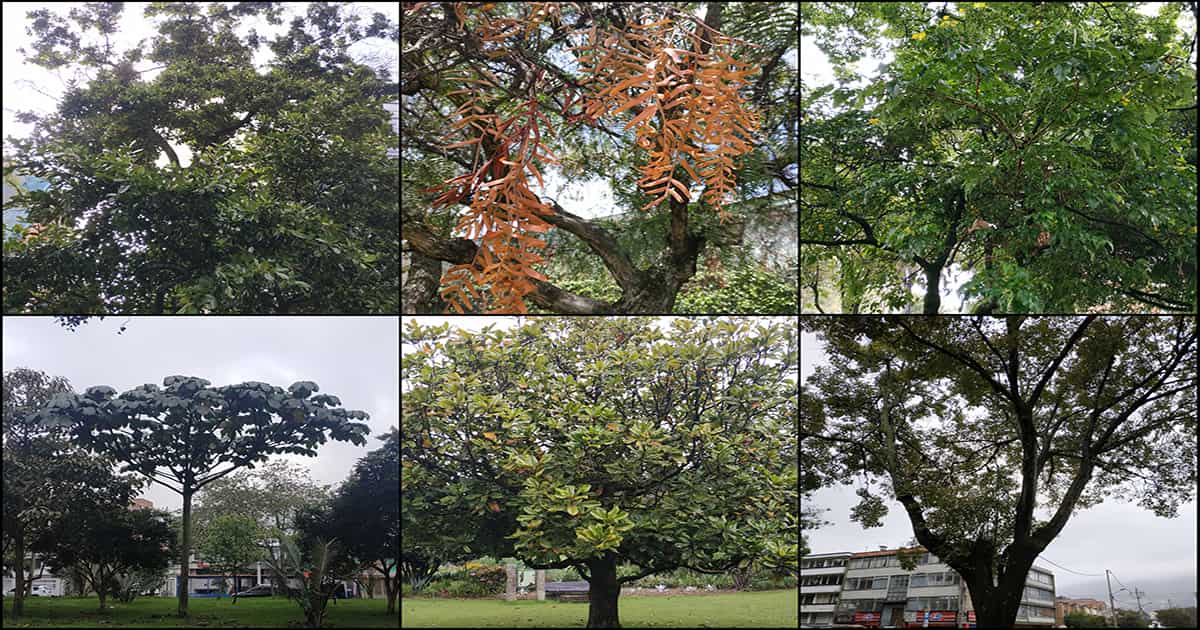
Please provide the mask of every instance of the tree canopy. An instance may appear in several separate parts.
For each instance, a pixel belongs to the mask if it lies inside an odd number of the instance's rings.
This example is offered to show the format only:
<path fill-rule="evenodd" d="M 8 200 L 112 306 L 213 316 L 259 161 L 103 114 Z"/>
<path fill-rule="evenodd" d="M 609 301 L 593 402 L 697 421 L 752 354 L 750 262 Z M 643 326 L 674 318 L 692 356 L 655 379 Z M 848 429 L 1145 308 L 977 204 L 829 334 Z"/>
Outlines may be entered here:
<path fill-rule="evenodd" d="M 887 509 L 884 495 L 903 504 L 918 542 L 957 571 L 969 588 L 982 627 L 1011 627 L 1019 606 L 1027 573 L 1037 555 L 1060 533 L 1072 514 L 1111 497 L 1131 500 L 1163 517 L 1175 517 L 1179 505 L 1195 498 L 1197 442 L 1196 321 L 1188 316 L 1152 317 L 946 318 L 878 317 L 804 317 L 801 325 L 823 337 L 830 364 L 818 367 L 801 389 L 803 465 L 819 468 L 825 484 L 863 481 L 851 518 L 866 527 L 878 526 Z"/>
<path fill-rule="evenodd" d="M 122 471 L 135 471 L 183 496 L 182 539 L 179 546 L 181 574 L 187 582 L 191 541 L 191 512 L 193 495 L 200 489 L 240 468 L 264 461 L 277 452 L 316 456 L 316 448 L 330 438 L 362 445 L 368 430 L 366 412 L 343 409 L 339 397 L 325 394 L 313 395 L 320 388 L 311 381 L 297 381 L 286 390 L 258 381 L 212 388 L 209 381 L 197 377 L 169 376 L 163 380 L 164 389 L 149 383 L 120 394 L 109 386 L 92 386 L 83 394 L 58 394 L 33 417 L 45 426 L 68 426 L 74 443 L 126 463 Z M 179 588 L 179 614 L 186 617 L 188 588 Z"/>
<path fill-rule="evenodd" d="M 431 519 L 422 530 L 479 555 L 516 556 L 534 568 L 575 567 L 590 584 L 589 627 L 618 627 L 619 584 L 681 566 L 714 574 L 757 561 L 778 572 L 798 571 L 795 374 L 797 355 L 795 324 L 782 321 L 675 319 L 661 330 L 648 318 L 566 318 L 557 320 L 537 319 L 525 326 L 477 333 L 411 324 L 404 337 L 419 350 L 403 355 L 404 388 L 401 434 L 401 488 L 406 518 Z M 617 579 L 617 563 L 637 565 L 637 574 Z"/>
<path fill-rule="evenodd" d="M 378 12 L 367 25 L 340 3 L 315 2 L 280 35 L 271 39 L 237 31 L 250 18 L 282 24 L 280 3 L 149 3 L 144 14 L 158 27 L 156 36 L 136 43 L 121 35 L 122 3 L 85 3 L 64 16 L 47 7 L 29 12 L 28 32 L 36 38 L 25 59 L 41 68 L 75 72 L 52 114 L 21 113 L 22 121 L 37 123 L 32 137 L 6 140 L 6 170 L 19 168 L 50 183 L 48 189 L 18 194 L 11 203 L 27 209 L 30 228 L 4 244 L 4 312 L 100 314 L 109 313 L 382 313 L 399 311 L 398 163 L 386 154 L 395 141 L 383 104 L 396 96 L 387 71 L 356 62 L 346 50 L 369 36 L 399 39 L 399 28 Z M 255 66 L 255 55 L 266 47 L 273 55 L 266 67 Z M 190 164 L 173 147 L 188 148 Z"/>
<path fill-rule="evenodd" d="M 625 313 L 670 312 L 681 289 L 696 273 L 696 261 L 705 248 L 714 249 L 733 202 L 795 187 L 795 69 L 785 57 L 797 49 L 794 3 L 675 3 L 649 2 L 599 5 L 588 3 L 412 3 L 405 8 L 401 65 L 405 191 L 401 229 L 412 259 L 404 301 L 410 312 L 450 309 L 524 311 L 527 303 L 557 313 Z M 656 238 L 635 244 L 575 211 L 569 199 L 556 199 L 544 185 L 553 175 L 560 181 L 607 180 L 614 191 L 617 211 L 646 215 L 619 229 L 633 233 L 648 229 Z M 582 244 L 620 291 L 617 299 L 565 290 L 565 276 L 550 278 L 545 234 L 554 228 Z M 441 261 L 454 265 L 443 275 Z"/>
<path fill-rule="evenodd" d="M 925 280 L 922 310 L 931 315 L 941 307 L 940 281 L 949 269 L 969 272 L 961 291 L 968 309 L 981 313 L 1079 312 L 1091 308 L 1194 312 L 1196 308 L 1196 140 L 1195 7 L 1180 20 L 1185 3 L 1162 3 L 1156 16 L 1141 14 L 1136 3 L 964 3 L 936 12 L 926 3 L 802 3 L 802 27 L 834 64 L 835 83 L 806 86 L 802 94 L 801 270 L 804 289 L 820 302 L 832 283 L 838 286 L 844 312 L 893 312 L 917 306 L 909 289 L 916 278 Z M 853 68 L 868 55 L 888 60 L 864 76 Z"/>

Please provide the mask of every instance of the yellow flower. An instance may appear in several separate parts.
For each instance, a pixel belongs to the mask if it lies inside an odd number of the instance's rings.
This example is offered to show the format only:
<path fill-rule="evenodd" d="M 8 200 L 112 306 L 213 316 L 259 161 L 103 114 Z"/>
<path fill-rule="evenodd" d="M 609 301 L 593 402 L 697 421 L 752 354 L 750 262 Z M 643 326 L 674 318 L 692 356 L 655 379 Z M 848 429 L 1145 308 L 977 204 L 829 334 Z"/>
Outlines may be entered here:
<path fill-rule="evenodd" d="M 873 125 L 879 123 L 879 119 L 876 118 L 872 118 L 868 120 L 868 123 Z"/>
<path fill-rule="evenodd" d="M 1035 22 L 1035 26 L 1037 26 L 1041 24 L 1041 20 L 1036 20 Z"/>
<path fill-rule="evenodd" d="M 927 36 L 925 32 L 919 32 L 912 35 L 912 39 L 917 40 L 922 40 L 926 38 Z"/>

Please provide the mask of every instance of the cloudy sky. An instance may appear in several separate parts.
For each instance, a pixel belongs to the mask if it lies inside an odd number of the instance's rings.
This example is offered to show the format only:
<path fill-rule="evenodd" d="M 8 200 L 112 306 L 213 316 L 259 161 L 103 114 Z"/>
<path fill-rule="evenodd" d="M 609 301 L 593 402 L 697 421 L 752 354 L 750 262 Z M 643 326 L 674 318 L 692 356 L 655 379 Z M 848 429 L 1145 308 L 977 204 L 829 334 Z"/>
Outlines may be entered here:
<path fill-rule="evenodd" d="M 376 438 L 399 424 L 399 329 L 396 317 L 203 317 L 111 317 L 86 322 L 72 333 L 48 317 L 3 317 L 3 371 L 24 367 L 67 378 L 78 393 L 93 385 L 109 385 L 120 393 L 149 382 L 161 386 L 164 378 L 173 375 L 198 376 L 218 386 L 249 381 L 262 381 L 285 388 L 299 380 L 315 381 L 321 392 L 339 396 L 345 408 L 368 412 L 370 433 L 364 446 L 332 441 L 319 446 L 316 458 L 289 454 L 273 454 L 271 459 L 284 459 L 308 468 L 317 483 L 335 485 L 344 480 L 357 460 L 382 445 Z M 182 509 L 182 497 L 156 483 L 145 489 L 142 496 L 167 510 Z M 118 335 L 122 323 L 127 329 Z"/>
<path fill-rule="evenodd" d="M 1161 518 L 1135 504 L 1110 500 L 1072 516 L 1058 537 L 1047 548 L 1036 563 L 1054 572 L 1057 595 L 1108 600 L 1104 569 L 1111 570 L 1117 577 L 1112 586 L 1118 607 L 1137 608 L 1133 590 L 1140 589 L 1143 608 L 1166 608 L 1168 597 L 1173 604 L 1195 605 L 1197 553 L 1197 504 L 1193 502 L 1180 507 L 1178 519 Z M 894 549 L 912 539 L 912 528 L 903 507 L 896 501 L 888 501 L 889 512 L 880 528 L 865 529 L 849 519 L 850 509 L 859 502 L 852 485 L 818 490 L 807 505 L 829 509 L 822 518 L 833 524 L 806 533 L 813 553 L 877 550 L 882 544 Z M 829 363 L 821 343 L 813 333 L 801 332 L 800 383 L 806 382 L 815 367 Z M 1076 574 L 1055 566 L 1052 562 L 1082 575 Z"/>
<path fill-rule="evenodd" d="M 29 52 L 32 39 L 26 32 L 28 11 L 47 8 L 63 16 L 82 3 L 5 2 L 2 7 L 3 23 L 3 128 L 5 136 L 24 137 L 32 132 L 33 125 L 17 122 L 14 117 L 17 111 L 33 111 L 43 115 L 54 110 L 68 80 L 74 77 L 63 68 L 53 71 L 27 63 L 17 49 L 22 48 Z M 156 24 L 142 15 L 149 2 L 127 2 L 120 21 L 119 37 L 114 43 L 114 49 L 121 54 L 143 39 L 149 40 L 157 35 Z M 352 57 L 373 67 L 384 64 L 393 79 L 399 76 L 399 56 L 396 42 L 378 38 L 370 38 L 357 43 L 349 49 Z M 310 2 L 284 3 L 283 24 L 271 25 L 261 18 L 243 20 L 236 32 L 244 36 L 253 28 L 263 39 L 271 39 L 287 31 L 293 18 L 304 15 Z M 395 23 L 399 18 L 399 4 L 394 2 L 350 2 L 351 12 L 361 16 L 361 27 L 370 24 L 374 12 L 384 13 Z M 253 60 L 261 71 L 274 56 L 267 45 L 263 43 Z M 186 147 L 173 145 L 183 165 L 190 163 L 190 152 Z M 154 67 L 156 63 L 147 59 L 135 64 L 136 69 L 142 70 Z M 162 71 L 152 70 L 141 75 L 145 81 L 151 80 Z M 75 78 L 82 84 L 87 79 L 82 74 Z M 88 37 L 100 40 L 93 30 Z M 150 44 L 147 40 L 144 50 L 148 52 Z M 162 165 L 168 160 L 163 154 Z M 84 44 L 92 42 L 85 37 Z"/>

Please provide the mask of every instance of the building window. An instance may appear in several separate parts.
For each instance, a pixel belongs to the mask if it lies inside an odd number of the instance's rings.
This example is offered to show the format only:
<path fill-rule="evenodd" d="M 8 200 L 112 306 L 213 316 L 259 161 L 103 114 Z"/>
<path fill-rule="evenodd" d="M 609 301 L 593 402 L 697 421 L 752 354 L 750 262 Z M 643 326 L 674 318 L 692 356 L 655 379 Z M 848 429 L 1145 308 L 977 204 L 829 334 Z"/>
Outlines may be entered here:
<path fill-rule="evenodd" d="M 802 594 L 800 603 L 803 605 L 813 604 L 815 599 L 815 594 Z"/>

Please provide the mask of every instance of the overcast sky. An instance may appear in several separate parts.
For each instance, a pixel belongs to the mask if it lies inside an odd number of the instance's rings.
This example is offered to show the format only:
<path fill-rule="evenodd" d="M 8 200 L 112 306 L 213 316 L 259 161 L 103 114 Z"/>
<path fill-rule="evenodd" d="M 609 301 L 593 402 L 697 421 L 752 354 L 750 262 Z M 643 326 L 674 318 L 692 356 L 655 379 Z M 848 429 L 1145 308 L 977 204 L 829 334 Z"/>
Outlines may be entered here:
<path fill-rule="evenodd" d="M 3 317 L 3 371 L 24 367 L 67 378 L 77 393 L 95 385 L 109 385 L 120 393 L 149 382 L 162 387 L 166 376 L 181 375 L 201 377 L 218 386 L 257 380 L 285 388 L 297 381 L 310 380 L 320 386 L 320 392 L 339 396 L 344 408 L 368 412 L 370 433 L 364 446 L 334 441 L 319 446 L 316 458 L 289 454 L 271 455 L 271 460 L 284 459 L 308 468 L 315 482 L 336 486 L 346 478 L 357 460 L 383 445 L 377 438 L 399 424 L 399 320 L 391 317 L 201 317 L 112 317 L 90 320 L 71 332 L 48 317 Z M 145 489 L 142 496 L 162 509 L 182 509 L 182 497 L 156 483 Z M 117 334 L 122 323 L 127 330 Z"/>
<path fill-rule="evenodd" d="M 1132 592 L 1135 588 L 1142 591 L 1142 605 L 1146 608 L 1165 608 L 1169 597 L 1173 604 L 1195 605 L 1197 553 L 1197 504 L 1193 502 L 1180 507 L 1178 519 L 1161 518 L 1135 504 L 1111 500 L 1073 515 L 1060 534 L 1046 549 L 1036 564 L 1052 570 L 1056 584 L 1056 594 L 1069 597 L 1091 597 L 1108 601 L 1104 571 L 1109 568 L 1117 577 L 1112 586 L 1118 607 L 1138 608 Z M 805 506 L 829 509 L 822 517 L 833 525 L 806 532 L 810 549 L 814 553 L 877 550 L 882 544 L 894 549 L 912 539 L 912 528 L 902 505 L 894 500 L 887 501 L 889 511 L 880 528 L 865 529 L 849 519 L 850 509 L 859 502 L 853 486 L 841 486 L 817 491 Z M 800 381 L 805 384 L 816 366 L 828 364 L 828 360 L 821 343 L 813 333 L 801 332 Z M 1054 566 L 1051 562 L 1076 572 L 1096 577 L 1077 575 Z M 1129 592 L 1119 592 L 1123 584 Z"/>
<path fill-rule="evenodd" d="M 52 71 L 27 63 L 17 49 L 23 48 L 30 53 L 33 39 L 25 32 L 29 22 L 26 15 L 29 11 L 46 8 L 63 16 L 83 3 L 4 2 L 2 7 L 3 23 L 3 131 L 5 136 L 26 137 L 32 132 L 34 125 L 15 121 L 16 111 L 32 111 L 43 114 L 53 111 L 72 74 L 63 68 Z M 126 2 L 120 21 L 119 38 L 114 43 L 115 50 L 121 54 L 143 39 L 149 40 L 157 35 L 156 24 L 142 15 L 149 2 Z M 370 38 L 357 43 L 350 48 L 350 56 L 372 67 L 382 64 L 387 66 L 393 81 L 399 76 L 399 54 L 396 42 L 379 38 Z M 305 14 L 310 3 L 304 2 L 285 2 L 281 25 L 269 25 L 264 18 L 243 19 L 237 29 L 239 35 L 245 36 L 252 27 L 266 41 L 287 31 L 293 18 Z M 351 11 L 361 16 L 360 27 L 368 26 L 375 11 L 387 15 L 392 22 L 399 22 L 399 4 L 394 2 L 351 2 Z M 253 58 L 260 72 L 274 56 L 265 42 Z M 172 144 L 184 166 L 189 165 L 191 155 L 185 146 Z M 148 58 L 134 65 L 139 71 L 159 65 Z M 152 70 L 141 75 L 144 80 L 151 80 L 161 72 Z M 150 42 L 146 41 L 143 51 L 149 53 Z M 160 166 L 168 163 L 164 152 Z M 94 30 L 88 37 L 99 39 Z M 84 44 L 92 41 L 85 36 Z M 77 30 L 73 21 L 68 23 Z"/>

